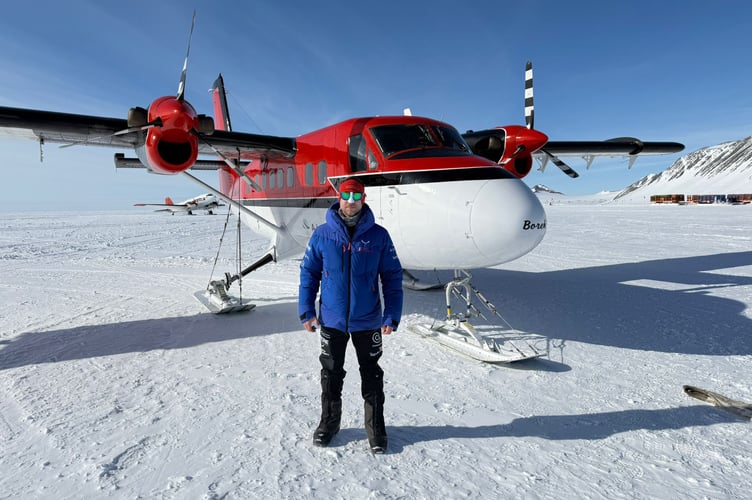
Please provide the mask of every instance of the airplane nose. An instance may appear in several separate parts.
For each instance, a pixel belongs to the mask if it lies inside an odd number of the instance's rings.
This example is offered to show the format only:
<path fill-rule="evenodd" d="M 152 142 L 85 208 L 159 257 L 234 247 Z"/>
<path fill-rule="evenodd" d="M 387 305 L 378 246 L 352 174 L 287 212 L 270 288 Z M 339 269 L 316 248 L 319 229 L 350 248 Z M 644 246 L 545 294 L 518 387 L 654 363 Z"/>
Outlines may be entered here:
<path fill-rule="evenodd" d="M 520 179 L 495 179 L 489 181 L 479 190 L 473 203 L 470 218 L 470 223 L 472 238 L 479 251 L 490 261 L 500 264 L 521 257 L 537 246 L 544 237 L 546 229 L 546 214 L 536 195 Z"/>

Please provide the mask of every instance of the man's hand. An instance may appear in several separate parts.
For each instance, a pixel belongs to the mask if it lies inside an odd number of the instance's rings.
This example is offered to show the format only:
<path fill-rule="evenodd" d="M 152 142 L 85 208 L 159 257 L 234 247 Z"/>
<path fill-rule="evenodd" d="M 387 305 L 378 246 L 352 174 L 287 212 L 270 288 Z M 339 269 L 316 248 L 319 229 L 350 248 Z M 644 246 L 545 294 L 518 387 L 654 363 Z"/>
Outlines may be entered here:
<path fill-rule="evenodd" d="M 314 317 L 309 320 L 304 322 L 303 325 L 306 330 L 310 332 L 314 332 L 316 331 L 316 327 L 320 325 L 316 317 Z"/>
<path fill-rule="evenodd" d="M 384 335 L 389 335 L 393 332 L 393 328 L 392 327 L 387 325 L 383 325 L 381 329 L 381 334 Z"/>

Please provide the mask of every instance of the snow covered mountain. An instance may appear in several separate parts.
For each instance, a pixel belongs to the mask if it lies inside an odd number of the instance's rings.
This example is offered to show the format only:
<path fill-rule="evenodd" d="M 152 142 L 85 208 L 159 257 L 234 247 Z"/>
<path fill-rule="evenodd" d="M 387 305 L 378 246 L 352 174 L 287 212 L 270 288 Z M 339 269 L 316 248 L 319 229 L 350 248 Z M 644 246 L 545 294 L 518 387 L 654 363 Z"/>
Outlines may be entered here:
<path fill-rule="evenodd" d="M 661 173 L 648 175 L 626 188 L 615 196 L 614 200 L 644 200 L 655 194 L 715 194 L 752 193 L 752 136 L 747 138 L 701 149 L 679 158 L 671 167 Z"/>

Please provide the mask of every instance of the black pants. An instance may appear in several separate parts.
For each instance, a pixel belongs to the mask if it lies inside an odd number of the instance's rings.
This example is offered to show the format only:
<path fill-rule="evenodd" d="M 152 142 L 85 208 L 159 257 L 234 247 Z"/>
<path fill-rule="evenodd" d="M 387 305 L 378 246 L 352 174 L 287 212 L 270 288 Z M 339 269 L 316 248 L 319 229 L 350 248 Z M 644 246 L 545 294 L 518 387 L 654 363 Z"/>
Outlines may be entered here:
<path fill-rule="evenodd" d="M 341 400 L 341 394 L 343 382 L 346 373 L 344 369 L 345 357 L 348 340 L 351 338 L 357 356 L 361 378 L 361 392 L 365 401 L 379 401 L 383 403 L 384 398 L 383 389 L 383 372 L 378 363 L 382 353 L 382 339 L 380 329 L 348 333 L 322 326 L 320 331 L 321 351 L 319 358 L 322 366 L 321 375 L 322 395 L 331 401 Z"/>

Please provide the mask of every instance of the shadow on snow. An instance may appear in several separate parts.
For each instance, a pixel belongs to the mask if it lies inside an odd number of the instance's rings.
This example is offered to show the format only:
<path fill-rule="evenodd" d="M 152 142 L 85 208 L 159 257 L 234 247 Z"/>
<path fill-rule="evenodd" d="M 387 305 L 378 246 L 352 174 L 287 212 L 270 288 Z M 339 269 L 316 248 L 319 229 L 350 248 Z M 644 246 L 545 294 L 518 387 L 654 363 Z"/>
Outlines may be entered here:
<path fill-rule="evenodd" d="M 482 439 L 506 437 L 537 437 L 549 440 L 601 440 L 617 434 L 639 430 L 658 431 L 730 423 L 749 425 L 747 421 L 736 418 L 720 409 L 705 405 L 695 405 L 682 407 L 648 410 L 642 409 L 575 415 L 546 415 L 517 418 L 506 424 L 497 424 L 473 427 L 447 426 L 387 426 L 390 439 L 390 451 L 399 452 L 403 447 L 426 441 L 454 439 Z"/>
<path fill-rule="evenodd" d="M 719 356 L 752 354 L 752 320 L 743 314 L 750 304 L 733 299 L 716 296 L 712 292 L 746 285 L 752 294 L 752 277 L 727 274 L 722 270 L 744 266 L 752 266 L 752 252 L 737 252 L 693 257 L 687 257 L 536 273 L 489 269 L 473 271 L 473 283 L 515 328 L 557 339 L 641 350 Z M 444 299 L 442 294 L 431 292 L 410 292 L 406 295 L 405 312 L 425 313 L 426 305 L 435 301 L 434 315 L 442 310 Z M 448 279 L 449 275 L 443 273 L 441 278 Z M 644 279 L 642 284 L 633 283 Z"/>
<path fill-rule="evenodd" d="M 508 423 L 468 427 L 448 425 L 412 426 L 387 425 L 390 453 L 401 453 L 405 447 L 428 441 L 444 441 L 454 439 L 481 439 L 513 437 L 535 437 L 555 441 L 578 440 L 599 440 L 608 438 L 617 434 L 641 430 L 652 431 L 674 430 L 692 427 L 734 423 L 749 425 L 747 421 L 736 418 L 720 409 L 705 405 L 694 405 L 682 407 L 649 410 L 639 409 L 575 415 L 546 415 L 517 418 Z M 359 427 L 344 428 L 335 436 L 331 446 L 336 447 L 344 446 L 348 443 L 366 439 L 365 429 Z"/>
<path fill-rule="evenodd" d="M 642 350 L 718 356 L 752 354 L 752 320 L 742 315 L 748 304 L 737 300 L 711 295 L 713 290 L 752 285 L 752 277 L 726 274 L 719 270 L 752 265 L 752 252 L 739 252 L 536 273 L 489 269 L 476 270 L 472 281 L 498 308 L 502 314 L 514 327 L 556 339 Z M 0 370 L 28 365 L 160 349 L 181 349 L 214 342 L 302 330 L 294 301 L 260 305 L 250 313 L 217 316 L 210 314 L 83 326 L 68 329 L 25 333 L 4 343 L 0 349 Z M 404 314 L 415 313 L 441 315 L 444 309 L 443 292 L 407 292 L 405 298 Z M 660 283 L 664 288 L 625 284 L 638 280 Z"/>
<path fill-rule="evenodd" d="M 296 303 L 284 302 L 260 305 L 250 312 L 228 315 L 216 315 L 208 313 L 191 316 L 142 320 L 108 324 L 89 325 L 66 329 L 25 333 L 5 342 L 0 349 L 0 370 L 29 365 L 48 363 L 165 349 L 183 349 L 205 344 L 301 330 Z"/>

